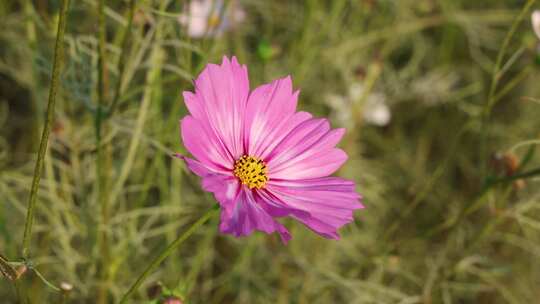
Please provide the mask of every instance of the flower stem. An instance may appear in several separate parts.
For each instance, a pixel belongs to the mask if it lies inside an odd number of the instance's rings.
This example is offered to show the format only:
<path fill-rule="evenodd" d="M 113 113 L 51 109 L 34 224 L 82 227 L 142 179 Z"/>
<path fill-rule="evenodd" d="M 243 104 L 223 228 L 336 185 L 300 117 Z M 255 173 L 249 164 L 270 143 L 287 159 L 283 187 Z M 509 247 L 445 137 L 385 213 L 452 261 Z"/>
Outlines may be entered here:
<path fill-rule="evenodd" d="M 122 84 L 124 80 L 125 74 L 126 61 L 128 57 L 127 54 L 127 49 L 129 40 L 131 33 L 133 21 L 134 14 L 136 5 L 135 0 L 130 0 L 129 5 L 128 18 L 128 22 L 125 31 L 121 46 L 121 50 L 120 57 L 118 63 L 117 69 L 119 72 L 118 80 L 117 81 L 113 99 L 111 104 L 107 113 L 107 117 L 111 117 L 116 109 L 120 97 L 122 92 Z"/>
<path fill-rule="evenodd" d="M 481 118 L 480 150 L 481 170 L 482 178 L 485 179 L 487 175 L 487 165 L 485 159 L 487 153 L 487 145 L 489 129 L 489 122 L 492 110 L 495 105 L 501 96 L 502 95 L 496 93 L 499 82 L 503 75 L 505 70 L 503 68 L 503 60 L 512 38 L 516 32 L 519 26 L 536 0 L 528 0 L 517 17 L 516 17 L 503 41 L 502 45 L 498 52 L 495 64 L 493 69 L 491 82 L 486 103 L 483 110 Z"/>
<path fill-rule="evenodd" d="M 61 0 L 61 8 L 57 30 L 57 35 L 55 45 L 51 83 L 46 114 L 46 120 L 41 139 L 31 187 L 26 218 L 23 241 L 22 255 L 24 259 L 29 259 L 29 250 L 34 213 L 38 190 L 43 167 L 44 159 L 47 148 L 48 140 L 54 118 L 56 95 L 58 90 L 60 74 L 60 69 L 63 59 L 63 53 L 64 37 L 69 0 Z"/>
<path fill-rule="evenodd" d="M 149 275 L 174 251 L 199 227 L 207 221 L 218 212 L 218 205 L 216 205 L 210 209 L 189 228 L 175 240 L 164 249 L 147 267 L 121 299 L 120 304 L 127 303 L 129 298 L 140 286 Z"/>
<path fill-rule="evenodd" d="M 55 285 L 48 281 L 36 268 L 32 268 L 32 270 L 38 277 L 43 283 L 53 290 L 57 292 L 61 292 L 60 288 L 55 286 Z"/>
<path fill-rule="evenodd" d="M 109 200 L 108 196 L 110 147 L 108 143 L 103 144 L 102 141 L 103 136 L 106 132 L 106 128 L 104 110 L 107 97 L 107 83 L 106 34 L 105 5 L 105 0 L 99 0 L 97 5 L 98 25 L 98 79 L 97 88 L 98 104 L 95 118 L 96 136 L 96 147 L 97 153 L 96 168 L 98 200 L 101 211 L 101 215 L 98 225 L 98 247 L 100 251 L 100 257 L 98 265 L 98 270 L 100 281 L 97 297 L 97 303 L 103 304 L 107 302 L 109 271 L 108 266 L 110 262 L 109 237 L 108 233 L 109 213 Z"/>

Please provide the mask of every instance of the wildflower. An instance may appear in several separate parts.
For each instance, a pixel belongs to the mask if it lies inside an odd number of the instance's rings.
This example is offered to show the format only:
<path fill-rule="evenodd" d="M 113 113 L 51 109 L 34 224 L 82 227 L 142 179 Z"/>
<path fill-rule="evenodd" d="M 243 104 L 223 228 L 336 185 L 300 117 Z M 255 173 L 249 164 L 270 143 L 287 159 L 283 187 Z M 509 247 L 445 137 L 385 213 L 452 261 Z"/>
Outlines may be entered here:
<path fill-rule="evenodd" d="M 327 99 L 330 105 L 334 110 L 333 115 L 344 127 L 353 127 L 355 122 L 351 109 L 354 103 L 357 103 L 361 98 L 365 91 L 363 84 L 359 83 L 354 83 L 349 88 L 348 96 L 334 95 L 329 95 Z M 382 127 L 388 125 L 391 119 L 391 112 L 389 107 L 386 102 L 386 97 L 383 93 L 373 92 L 368 95 L 364 104 L 362 107 L 362 116 L 366 123 L 376 126 Z"/>
<path fill-rule="evenodd" d="M 181 304 L 183 303 L 180 299 L 172 297 L 170 298 L 165 299 L 162 303 L 165 304 Z"/>
<path fill-rule="evenodd" d="M 28 268 L 26 265 L 21 265 L 17 267 L 16 271 L 17 275 L 16 274 L 16 279 L 18 279 L 27 272 Z"/>
<path fill-rule="evenodd" d="M 73 289 L 73 285 L 67 282 L 61 282 L 60 287 L 60 288 L 62 291 L 67 293 L 72 291 Z"/>
<path fill-rule="evenodd" d="M 514 153 L 510 152 L 503 153 L 497 152 L 492 156 L 491 161 L 491 166 L 494 168 L 497 175 L 502 176 L 511 177 L 517 173 L 520 166 L 519 161 L 517 157 Z M 519 190 L 523 189 L 526 185 L 525 179 L 517 179 L 513 181 L 513 185 L 515 190 Z"/>
<path fill-rule="evenodd" d="M 444 69 L 432 70 L 415 79 L 408 85 L 410 92 L 401 98 L 419 100 L 426 106 L 437 106 L 455 99 L 455 92 L 458 88 L 460 82 L 460 78 L 459 74 L 453 71 L 448 71 Z"/>
<path fill-rule="evenodd" d="M 247 67 L 239 64 L 234 56 L 231 61 L 225 56 L 221 65 L 209 64 L 194 82 L 195 92 L 183 92 L 184 99 L 190 114 L 181 120 L 181 134 L 184 145 L 195 159 L 177 155 L 185 161 L 189 169 L 202 178 L 203 189 L 213 192 L 221 207 L 220 231 L 237 237 L 251 234 L 255 230 L 271 233 L 278 232 L 283 242 L 287 242 L 291 237 L 288 231 L 276 218 L 288 216 L 300 221 L 315 232 L 327 238 L 338 239 L 337 229 L 353 220 L 353 210 L 363 208 L 353 182 L 337 177 L 330 177 L 347 159 L 346 152 L 335 147 L 345 133 L 344 129 L 331 129 L 327 120 L 314 118 L 308 112 L 296 112 L 298 91 L 293 92 L 291 76 L 262 85 L 250 92 Z"/>
<path fill-rule="evenodd" d="M 229 4 L 231 9 L 226 9 L 225 5 L 223 0 L 193 0 L 189 2 L 188 7 L 189 12 L 180 15 L 178 21 L 183 25 L 187 27 L 187 33 L 190 37 L 197 38 L 201 38 L 205 36 L 219 36 L 229 29 L 233 27 L 244 20 L 245 16 L 244 10 L 234 1 Z"/>
<path fill-rule="evenodd" d="M 535 32 L 538 38 L 540 39 L 540 10 L 535 10 L 532 14 L 532 23 L 533 29 Z"/>

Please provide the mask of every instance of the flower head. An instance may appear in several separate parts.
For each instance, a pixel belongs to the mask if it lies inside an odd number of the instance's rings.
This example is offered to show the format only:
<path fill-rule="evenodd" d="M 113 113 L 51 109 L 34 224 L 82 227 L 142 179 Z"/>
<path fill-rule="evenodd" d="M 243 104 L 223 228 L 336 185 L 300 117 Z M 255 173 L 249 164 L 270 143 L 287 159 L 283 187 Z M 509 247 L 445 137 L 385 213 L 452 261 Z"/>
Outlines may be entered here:
<path fill-rule="evenodd" d="M 335 147 L 344 134 L 344 129 L 331 129 L 327 120 L 314 118 L 308 112 L 296 112 L 299 91 L 293 91 L 291 77 L 286 77 L 260 86 L 250 92 L 247 68 L 237 62 L 234 56 L 231 61 L 225 56 L 221 65 L 209 64 L 194 82 L 195 92 L 183 92 L 184 100 L 190 113 L 181 120 L 181 134 L 184 145 L 195 159 L 177 155 L 184 160 L 190 170 L 202 178 L 202 187 L 213 194 L 221 206 L 221 232 L 239 236 L 249 235 L 255 230 L 271 233 L 278 232 L 285 243 L 291 238 L 287 229 L 275 219 L 288 216 L 298 220 L 317 233 L 328 238 L 339 239 L 337 229 L 353 220 L 353 210 L 363 208 L 353 182 L 341 178 L 329 176 L 341 167 L 348 157 L 344 151 Z"/>
<path fill-rule="evenodd" d="M 348 96 L 334 94 L 327 96 L 328 103 L 333 110 L 331 115 L 343 126 L 348 127 L 352 127 L 355 125 L 354 116 L 351 110 L 353 106 L 358 105 L 365 91 L 364 85 L 361 83 L 353 83 L 349 88 Z M 362 107 L 362 115 L 365 122 L 371 125 L 382 127 L 386 126 L 390 123 L 392 116 L 391 110 L 386 101 L 386 95 L 379 92 L 373 92 L 368 95 Z"/>
<path fill-rule="evenodd" d="M 187 27 L 187 33 L 190 37 L 197 38 L 201 38 L 205 36 L 220 36 L 224 32 L 238 23 L 242 22 L 245 17 L 245 11 L 235 2 L 230 3 L 230 9 L 227 9 L 223 0 L 194 0 L 189 2 L 188 8 L 188 12 L 180 15 L 178 21 L 183 25 Z"/>
<path fill-rule="evenodd" d="M 532 21 L 533 29 L 535 32 L 538 38 L 540 39 L 540 10 L 535 10 L 532 14 Z"/>

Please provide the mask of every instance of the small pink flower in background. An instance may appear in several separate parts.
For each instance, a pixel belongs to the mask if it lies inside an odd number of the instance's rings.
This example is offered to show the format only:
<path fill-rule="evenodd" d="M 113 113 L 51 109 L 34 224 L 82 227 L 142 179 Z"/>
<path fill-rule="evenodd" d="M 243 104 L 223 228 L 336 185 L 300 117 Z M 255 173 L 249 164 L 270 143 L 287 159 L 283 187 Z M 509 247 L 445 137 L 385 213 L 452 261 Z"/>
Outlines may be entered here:
<path fill-rule="evenodd" d="M 532 22 L 533 28 L 538 38 L 540 39 L 540 10 L 535 10 L 532 14 Z"/>
<path fill-rule="evenodd" d="M 161 303 L 166 304 L 183 304 L 183 303 L 180 299 L 172 297 L 166 299 Z"/>
<path fill-rule="evenodd" d="M 201 38 L 205 36 L 219 36 L 229 29 L 233 27 L 244 20 L 245 16 L 245 12 L 236 1 L 231 1 L 226 8 L 223 0 L 191 0 L 188 5 L 188 12 L 184 13 L 179 17 L 178 21 L 187 28 L 187 33 L 190 37 L 197 38 Z"/>
<path fill-rule="evenodd" d="M 353 182 L 345 179 L 329 176 L 345 163 L 347 156 L 344 151 L 335 147 L 344 134 L 345 129 L 331 129 L 328 120 L 315 118 L 309 113 L 296 111 L 299 91 L 293 91 L 292 81 L 289 76 L 258 87 L 250 92 L 247 67 L 237 62 L 234 56 L 231 61 L 225 56 L 221 65 L 209 64 L 194 82 L 195 92 L 184 92 L 183 96 L 190 114 L 181 120 L 181 134 L 183 143 L 194 159 L 179 155 L 186 163 L 189 169 L 202 178 L 202 186 L 207 191 L 213 192 L 221 207 L 220 231 L 237 236 L 249 235 L 255 230 L 271 233 L 278 232 L 285 243 L 291 238 L 288 230 L 275 219 L 288 216 L 300 221 L 315 232 L 327 238 L 338 239 L 337 229 L 353 220 L 353 210 L 363 208 Z"/>

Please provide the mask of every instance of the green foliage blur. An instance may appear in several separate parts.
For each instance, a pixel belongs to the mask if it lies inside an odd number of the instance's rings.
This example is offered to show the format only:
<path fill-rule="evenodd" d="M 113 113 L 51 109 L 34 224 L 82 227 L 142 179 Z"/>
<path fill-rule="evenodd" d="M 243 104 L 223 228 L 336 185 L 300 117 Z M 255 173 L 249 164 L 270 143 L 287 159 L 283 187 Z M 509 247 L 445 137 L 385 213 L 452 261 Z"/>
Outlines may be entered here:
<path fill-rule="evenodd" d="M 216 203 L 213 197 L 202 190 L 197 177 L 187 171 L 183 163 L 171 156 L 176 152 L 186 153 L 179 136 L 179 121 L 187 112 L 180 92 L 193 89 L 192 80 L 208 62 L 219 63 L 223 55 L 235 55 L 248 66 L 252 87 L 291 74 L 295 88 L 301 89 L 299 108 L 330 119 L 333 126 L 348 128 L 341 146 L 350 158 L 337 175 L 356 180 L 366 208 L 355 213 L 356 221 L 341 230 L 341 241 L 323 239 L 297 222 L 284 219 L 294 238 L 284 247 L 277 236 L 258 233 L 239 239 L 218 233 L 218 217 L 205 224 L 151 275 L 129 303 L 163 303 L 174 296 L 186 303 L 348 303 L 538 303 L 540 293 L 540 153 L 540 69 L 540 40 L 531 28 L 530 10 L 517 20 L 528 0 L 398 0 L 214 1 L 209 18 L 189 15 L 190 7 L 202 1 L 144 0 L 135 2 L 132 27 L 128 30 L 129 0 L 105 1 L 105 69 L 99 70 L 98 5 L 96 0 L 72 0 L 69 7 L 60 88 L 38 199 L 31 245 L 31 266 L 14 281 L 0 275 L 0 303 L 116 303 L 155 255 Z M 0 0 L 0 253 L 10 266 L 22 273 L 22 240 L 29 194 L 47 103 L 60 1 Z M 96 138 L 100 71 L 103 78 L 103 101 L 107 108 L 117 99 L 115 110 L 103 120 L 99 147 Z M 196 35 L 193 17 L 203 18 L 208 27 Z M 98 146 L 104 157 L 98 162 Z M 539 0 L 531 8 L 540 9 Z"/>

